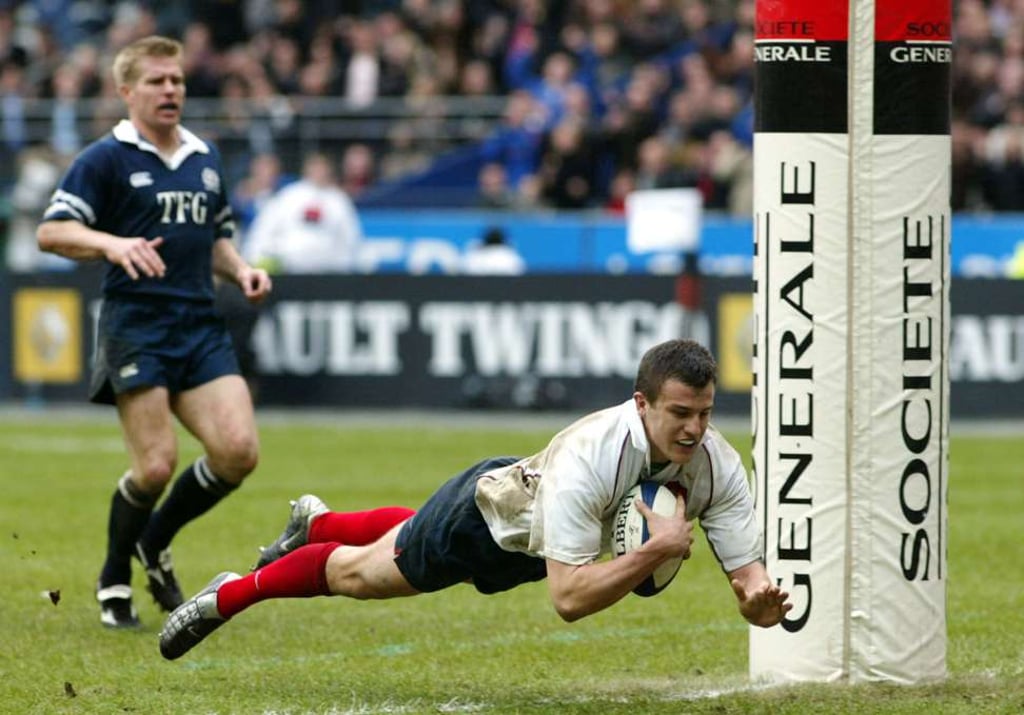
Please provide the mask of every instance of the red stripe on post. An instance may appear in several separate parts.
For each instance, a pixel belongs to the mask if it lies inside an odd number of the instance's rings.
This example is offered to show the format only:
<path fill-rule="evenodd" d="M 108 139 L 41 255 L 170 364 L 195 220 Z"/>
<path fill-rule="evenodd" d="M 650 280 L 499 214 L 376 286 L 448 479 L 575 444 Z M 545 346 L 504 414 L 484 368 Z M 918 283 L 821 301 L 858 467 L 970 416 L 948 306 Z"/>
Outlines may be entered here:
<path fill-rule="evenodd" d="M 876 40 L 882 42 L 924 41 L 950 41 L 952 37 L 951 27 L 952 19 L 952 4 L 950 0 L 876 0 L 875 15 L 875 30 Z"/>
<path fill-rule="evenodd" d="M 759 40 L 787 40 L 848 41 L 848 2 L 832 2 L 828 0 L 803 0 L 771 1 L 759 0 L 756 4 L 755 38 Z"/>

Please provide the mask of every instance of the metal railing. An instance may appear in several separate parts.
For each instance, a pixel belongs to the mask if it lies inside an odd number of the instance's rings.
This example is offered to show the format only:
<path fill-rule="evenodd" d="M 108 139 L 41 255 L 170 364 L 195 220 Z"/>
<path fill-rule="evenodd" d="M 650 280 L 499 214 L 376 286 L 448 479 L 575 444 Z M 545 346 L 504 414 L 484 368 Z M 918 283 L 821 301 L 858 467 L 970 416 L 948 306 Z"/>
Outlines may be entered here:
<path fill-rule="evenodd" d="M 391 150 L 439 152 L 481 139 L 496 127 L 506 106 L 505 96 L 469 97 L 458 96 L 383 98 L 360 108 L 338 97 L 279 96 L 265 100 L 222 98 L 189 98 L 181 121 L 191 130 L 218 143 L 228 167 L 237 169 L 240 162 L 255 152 L 276 151 L 293 171 L 303 155 L 313 150 L 337 154 L 351 142 L 367 143 L 379 156 Z M 5 102 L 2 139 L 9 154 L 13 136 L 22 147 L 34 145 L 48 146 L 67 156 L 105 133 L 127 113 L 119 99 L 88 99 L 65 103 L 56 100 L 24 99 L 19 107 Z M 12 161 L 3 161 L 0 173 L 13 180 L 15 168 Z"/>

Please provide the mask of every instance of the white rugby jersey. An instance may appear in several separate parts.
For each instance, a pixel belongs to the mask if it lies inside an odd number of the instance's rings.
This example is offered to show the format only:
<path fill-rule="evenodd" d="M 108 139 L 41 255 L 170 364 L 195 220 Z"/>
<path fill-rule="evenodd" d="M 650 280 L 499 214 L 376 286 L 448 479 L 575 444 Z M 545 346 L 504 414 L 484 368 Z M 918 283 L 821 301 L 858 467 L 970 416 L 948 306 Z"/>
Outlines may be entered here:
<path fill-rule="evenodd" d="M 574 565 L 590 563 L 609 551 L 614 515 L 626 492 L 643 478 L 661 483 L 679 482 L 685 490 L 688 519 L 698 520 L 725 572 L 730 572 L 761 558 L 761 544 L 746 472 L 738 453 L 712 425 L 687 465 L 671 464 L 650 475 L 650 447 L 633 399 L 622 404 L 587 415 L 557 434 L 542 451 L 508 466 L 484 473 L 477 485 L 476 502 L 496 542 L 505 550 L 517 551 Z"/>
<path fill-rule="evenodd" d="M 348 195 L 337 186 L 319 186 L 308 180 L 302 179 L 281 189 L 267 201 L 257 214 L 250 227 L 243 254 L 253 265 L 268 259 L 279 262 L 282 272 L 293 273 L 349 272 L 356 269 L 356 254 L 358 245 L 362 238 L 362 228 L 355 205 Z"/>

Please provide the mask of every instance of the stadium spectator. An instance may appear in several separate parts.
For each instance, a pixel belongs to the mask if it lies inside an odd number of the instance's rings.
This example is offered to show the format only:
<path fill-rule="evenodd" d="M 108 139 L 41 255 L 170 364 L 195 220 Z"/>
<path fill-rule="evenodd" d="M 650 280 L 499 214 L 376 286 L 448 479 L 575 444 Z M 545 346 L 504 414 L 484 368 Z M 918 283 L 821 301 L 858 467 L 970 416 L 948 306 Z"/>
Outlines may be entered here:
<path fill-rule="evenodd" d="M 509 185 L 507 172 L 504 166 L 497 161 L 483 164 L 478 175 L 478 195 L 476 207 L 487 210 L 508 210 L 517 208 L 521 203 L 516 191 Z"/>
<path fill-rule="evenodd" d="M 234 228 L 217 150 L 179 124 L 185 98 L 181 43 L 162 37 L 147 37 L 122 49 L 113 61 L 113 73 L 129 115 L 111 133 L 85 149 L 73 162 L 54 193 L 37 231 L 40 248 L 69 258 L 107 261 L 90 400 L 116 405 L 131 463 L 114 490 L 109 514 L 107 555 L 96 586 L 102 625 L 115 628 L 138 627 L 139 619 L 132 600 L 131 559 L 136 556 L 146 571 L 149 589 L 160 606 L 170 611 L 183 601 L 168 547 L 178 531 L 233 491 L 257 465 L 258 440 L 250 394 L 240 375 L 225 324 L 213 308 L 213 275 L 237 284 L 250 301 L 260 301 L 272 288 L 266 272 L 245 264 L 232 243 Z M 205 453 L 181 473 L 158 509 L 153 509 L 175 472 L 178 455 L 174 415 L 201 443 Z"/>
<path fill-rule="evenodd" d="M 657 105 L 661 85 L 667 83 L 663 71 L 651 65 L 634 67 L 623 96 L 609 107 L 603 118 L 602 128 L 604 136 L 603 145 L 615 166 L 635 166 L 639 144 L 657 132 L 661 123 L 660 111 Z"/>
<path fill-rule="evenodd" d="M 409 91 L 403 99 L 405 117 L 413 125 L 414 133 L 418 138 L 417 143 L 421 150 L 430 152 L 436 158 L 452 147 L 448 133 L 448 109 L 441 91 L 440 81 L 437 77 L 424 73 L 419 73 Z"/>
<path fill-rule="evenodd" d="M 372 150 L 367 144 L 357 142 L 348 145 L 342 154 L 340 176 L 339 182 L 342 189 L 351 199 L 356 200 L 375 182 L 377 168 L 376 159 Z"/>
<path fill-rule="evenodd" d="M 268 39 L 269 49 L 266 64 L 270 79 L 279 92 L 286 95 L 296 95 L 300 93 L 299 79 L 302 66 L 300 49 L 296 41 L 288 36 L 280 35 L 273 35 Z"/>
<path fill-rule="evenodd" d="M 0 178 L 0 186 L 5 186 L 14 180 L 13 171 L 19 152 L 28 145 L 27 105 L 26 94 L 28 90 L 25 68 L 20 53 L 15 53 L 0 64 Z"/>
<path fill-rule="evenodd" d="M 979 178 L 982 194 L 986 204 L 996 211 L 1020 211 L 1024 210 L 1024 142 L 1024 124 L 999 125 L 988 133 L 986 145 L 986 162 Z"/>
<path fill-rule="evenodd" d="M 251 225 L 245 248 L 245 257 L 254 265 L 262 266 L 271 272 L 300 273 L 348 272 L 355 267 L 357 246 L 362 239 L 362 228 L 352 199 L 337 185 L 330 158 L 320 153 L 312 153 L 304 159 L 301 179 L 282 188 L 264 204 Z"/>
<path fill-rule="evenodd" d="M 342 72 L 338 62 L 334 48 L 334 38 L 330 27 L 325 27 L 316 33 L 307 52 L 307 60 L 298 71 L 298 92 L 303 95 L 316 97 L 336 95 L 341 91 L 342 79 Z"/>
<path fill-rule="evenodd" d="M 267 150 L 263 136 L 259 131 L 259 124 L 254 122 L 250 108 L 249 88 L 246 79 L 238 73 L 231 73 L 224 77 L 219 103 L 220 116 L 215 129 L 210 135 L 225 155 L 224 163 L 228 166 L 227 171 L 231 174 L 237 173 L 236 163 L 239 157 L 246 157 L 254 153 L 261 153 Z"/>
<path fill-rule="evenodd" d="M 603 114 L 607 107 L 619 100 L 629 75 L 632 62 L 630 57 L 621 49 L 620 32 L 618 25 L 610 21 L 602 21 L 590 29 L 588 42 L 582 54 L 579 78 L 588 88 L 598 112 Z"/>
<path fill-rule="evenodd" d="M 680 15 L 666 0 L 640 0 L 632 4 L 629 13 L 624 20 L 623 29 L 623 40 L 634 58 L 643 61 L 649 60 L 668 50 L 684 37 L 684 29 Z"/>
<path fill-rule="evenodd" d="M 716 364 L 708 350 L 692 340 L 671 340 L 648 349 L 639 365 L 633 394 L 625 403 L 588 415 L 562 431 L 539 453 L 527 458 L 504 457 L 485 460 L 445 483 L 417 513 L 402 508 L 350 513 L 331 512 L 319 498 L 308 494 L 295 501 L 284 533 L 260 555 L 255 571 L 243 577 L 224 571 L 169 616 L 159 636 L 161 654 L 170 660 L 181 656 L 238 613 L 264 599 L 340 595 L 361 599 L 382 599 L 438 591 L 467 581 L 485 595 L 547 578 L 551 602 L 561 618 L 571 622 L 603 610 L 621 600 L 670 558 L 688 558 L 693 540 L 692 520 L 698 518 L 736 597 L 741 615 L 751 624 L 771 628 L 792 608 L 787 595 L 771 580 L 761 560 L 762 549 L 746 472 L 739 454 L 709 422 L 716 391 Z M 612 559 L 598 559 L 607 550 L 617 508 L 628 489 L 645 479 L 676 486 L 677 500 L 674 515 L 661 516 L 637 502 L 651 536 L 642 548 Z"/>
<path fill-rule="evenodd" d="M 203 22 L 193 21 L 186 26 L 183 36 L 185 64 L 184 70 L 188 79 L 188 94 L 192 97 L 217 97 L 220 92 L 222 77 L 220 73 L 220 55 L 214 46 L 211 28 Z"/>
<path fill-rule="evenodd" d="M 563 121 L 570 120 L 576 123 L 582 128 L 587 142 L 597 141 L 597 136 L 600 132 L 600 122 L 593 109 L 592 98 L 586 87 L 581 83 L 575 82 L 569 84 L 566 88 L 564 98 Z"/>
<path fill-rule="evenodd" d="M 624 216 L 626 210 L 625 205 L 627 195 L 636 189 L 636 179 L 634 171 L 626 166 L 617 170 L 610 183 L 609 195 L 604 208 L 611 213 Z"/>
<path fill-rule="evenodd" d="M 460 74 L 458 92 L 463 97 L 487 97 L 496 94 L 491 65 L 480 59 L 471 59 L 463 65 Z"/>
<path fill-rule="evenodd" d="M 40 251 L 36 239 L 36 230 L 39 218 L 60 178 L 65 161 L 48 146 L 36 146 L 23 151 L 18 158 L 17 179 L 10 194 L 11 216 L 6 238 L 6 261 L 8 269 L 14 272 L 28 273 L 52 270 L 69 270 L 75 266 L 74 262 L 66 258 Z"/>
<path fill-rule="evenodd" d="M 384 155 L 379 162 L 379 175 L 382 180 L 393 180 L 425 170 L 429 167 L 433 158 L 432 153 L 424 149 L 421 142 L 417 140 L 414 124 L 406 119 L 393 124 L 388 131 L 388 144 Z"/>
<path fill-rule="evenodd" d="M 387 97 L 401 97 L 406 96 L 421 74 L 429 74 L 434 71 L 435 59 L 434 54 L 413 31 L 408 28 L 400 14 L 393 12 L 382 12 L 374 19 L 373 28 L 381 45 L 381 75 L 379 85 L 381 95 Z"/>
<path fill-rule="evenodd" d="M 463 66 L 459 78 L 458 95 L 468 101 L 479 100 L 486 100 L 497 92 L 490 65 L 481 59 L 472 59 Z M 492 128 L 490 119 L 479 115 L 462 114 L 456 118 L 458 136 L 464 140 L 482 140 L 490 134 Z"/>
<path fill-rule="evenodd" d="M 980 187 L 980 177 L 984 167 L 979 157 L 981 153 L 974 148 L 983 141 L 983 131 L 961 118 L 955 118 L 951 124 L 951 208 L 954 212 L 976 209 L 984 205 Z"/>
<path fill-rule="evenodd" d="M 318 22 L 321 18 L 314 13 L 318 11 L 322 13 L 331 3 L 317 2 L 313 3 L 300 0 L 273 0 L 272 24 L 269 29 L 275 35 L 289 38 L 298 48 L 309 48 Z M 329 23 L 333 21 L 334 16 L 325 14 L 321 17 L 323 22 Z"/>
<path fill-rule="evenodd" d="M 487 64 L 495 86 L 502 93 L 507 92 L 502 71 L 509 33 L 509 18 L 501 12 L 487 12 L 482 14 L 476 24 L 470 40 L 471 47 L 470 52 L 472 57 Z"/>
<path fill-rule="evenodd" d="M 510 20 L 502 67 L 502 81 L 509 91 L 524 89 L 535 79 L 537 66 L 545 46 L 548 19 L 544 3 L 540 0 L 518 0 L 514 5 L 514 12 Z"/>
<path fill-rule="evenodd" d="M 542 113 L 532 95 L 523 89 L 509 94 L 501 126 L 481 144 L 481 154 L 485 162 L 500 162 L 506 167 L 510 185 L 517 189 L 523 179 L 534 174 L 537 170 L 540 157 L 540 147 L 544 136 Z"/>
<path fill-rule="evenodd" d="M 658 128 L 657 135 L 666 143 L 671 154 L 681 154 L 690 142 L 694 141 L 693 131 L 702 110 L 693 94 L 683 90 L 676 90 L 667 97 L 667 110 L 665 119 Z"/>
<path fill-rule="evenodd" d="M 567 93 L 574 80 L 575 71 L 574 60 L 567 52 L 555 52 L 544 60 L 541 78 L 527 87 L 537 100 L 544 122 L 544 128 L 549 130 L 559 124 L 564 117 Z"/>
<path fill-rule="evenodd" d="M 508 243 L 505 233 L 501 228 L 493 227 L 485 231 L 483 238 L 480 242 L 471 245 L 463 256 L 461 270 L 462 274 L 475 275 L 520 275 L 526 272 L 526 264 L 515 248 Z"/>
<path fill-rule="evenodd" d="M 348 60 L 343 71 L 342 95 L 353 108 L 363 108 L 373 103 L 380 93 L 382 66 L 377 39 L 373 26 L 369 21 L 356 20 L 349 25 L 347 35 L 349 51 Z"/>
<path fill-rule="evenodd" d="M 79 101 L 81 97 L 81 77 L 77 67 L 68 63 L 63 63 L 56 70 L 53 76 L 53 100 L 51 114 L 51 129 L 49 142 L 58 155 L 65 157 L 72 157 L 82 148 L 83 140 L 79 130 Z"/>
<path fill-rule="evenodd" d="M 734 216 L 752 216 L 754 196 L 753 177 L 753 153 L 728 131 L 717 131 L 709 139 L 706 146 L 707 173 L 716 188 L 714 196 L 710 202 L 705 207 L 712 210 L 723 210 Z"/>
<path fill-rule="evenodd" d="M 559 209 L 580 209 L 588 207 L 597 198 L 596 181 L 596 168 L 593 155 L 586 143 L 582 126 L 575 120 L 565 119 L 553 128 L 543 146 L 538 176 L 541 183 L 541 198 L 546 204 Z"/>
<path fill-rule="evenodd" d="M 284 175 L 279 157 L 271 153 L 256 154 L 250 159 L 248 172 L 235 186 L 230 198 L 231 205 L 237 222 L 243 253 L 248 242 L 248 231 L 257 215 L 274 194 L 289 181 Z"/>
<path fill-rule="evenodd" d="M 650 136 L 639 145 L 637 156 L 637 167 L 634 177 L 635 189 L 644 190 L 697 186 L 698 178 L 696 171 L 687 169 L 670 151 L 670 146 L 658 136 Z"/>

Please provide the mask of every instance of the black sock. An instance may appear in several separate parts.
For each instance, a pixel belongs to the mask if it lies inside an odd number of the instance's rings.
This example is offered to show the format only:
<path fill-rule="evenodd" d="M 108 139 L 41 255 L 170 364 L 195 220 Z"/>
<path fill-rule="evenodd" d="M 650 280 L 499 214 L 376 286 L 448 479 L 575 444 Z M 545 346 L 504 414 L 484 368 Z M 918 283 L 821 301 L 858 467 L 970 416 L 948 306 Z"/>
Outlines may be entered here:
<path fill-rule="evenodd" d="M 151 516 L 139 540 L 148 561 L 155 564 L 158 553 L 167 548 L 178 531 L 186 524 L 209 510 L 238 485 L 227 482 L 210 471 L 205 457 L 201 457 L 179 475 L 166 499 Z"/>
<path fill-rule="evenodd" d="M 118 584 L 131 585 L 131 558 L 135 551 L 135 543 L 145 528 L 157 499 L 159 495 L 150 495 L 143 492 L 131 481 L 129 471 L 119 481 L 112 498 L 108 522 L 108 543 L 106 559 L 101 572 L 99 582 L 100 588 Z"/>

